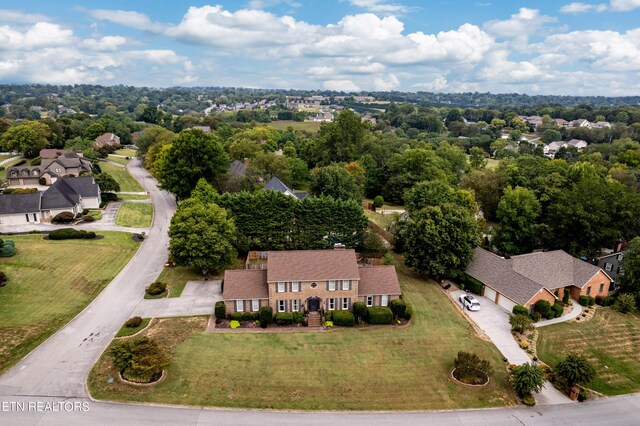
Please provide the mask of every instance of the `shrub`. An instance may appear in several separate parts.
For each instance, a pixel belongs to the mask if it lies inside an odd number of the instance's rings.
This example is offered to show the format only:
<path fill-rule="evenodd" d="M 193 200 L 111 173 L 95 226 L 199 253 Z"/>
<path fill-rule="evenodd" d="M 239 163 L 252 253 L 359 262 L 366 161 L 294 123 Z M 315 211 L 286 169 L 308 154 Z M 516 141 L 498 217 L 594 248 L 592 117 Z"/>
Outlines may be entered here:
<path fill-rule="evenodd" d="M 529 314 L 529 310 L 525 307 L 521 305 L 515 305 L 512 310 L 512 313 L 515 315 L 525 315 L 525 316 Z"/>
<path fill-rule="evenodd" d="M 555 317 L 555 310 L 553 310 L 551 309 L 547 315 L 546 319 L 554 319 Z"/>
<path fill-rule="evenodd" d="M 533 330 L 533 322 L 528 316 L 517 314 L 519 315 L 511 315 L 509 318 L 509 322 L 511 326 L 512 331 L 519 333 L 522 333 Z"/>
<path fill-rule="evenodd" d="M 89 209 L 85 209 L 87 208 L 83 209 L 82 214 L 83 215 L 88 215 L 89 213 Z"/>
<path fill-rule="evenodd" d="M 231 320 L 229 324 L 231 329 L 236 329 L 236 328 L 240 327 L 240 322 L 237 320 Z"/>
<path fill-rule="evenodd" d="M 79 230 L 71 228 L 62 228 L 50 232 L 48 236 L 50 240 L 55 240 L 78 239 L 92 239 L 96 237 L 95 232 L 88 232 L 83 230 Z"/>
<path fill-rule="evenodd" d="M 574 354 L 569 354 L 566 358 L 557 364 L 554 370 L 555 377 L 569 389 L 576 385 L 587 385 L 596 375 L 595 369 L 587 359 L 582 356 Z"/>
<path fill-rule="evenodd" d="M 166 284 L 158 281 L 157 281 L 153 283 L 146 289 L 146 293 L 151 296 L 154 296 L 159 295 L 165 292 L 166 290 Z"/>
<path fill-rule="evenodd" d="M 259 321 L 260 319 L 260 313 L 258 312 L 255 312 L 251 313 L 251 320 L 254 321 Z"/>
<path fill-rule="evenodd" d="M 289 312 L 280 312 L 275 314 L 275 323 L 279 325 L 284 325 L 293 323 L 293 313 Z"/>
<path fill-rule="evenodd" d="M 524 405 L 531 406 L 535 406 L 536 404 L 535 398 L 530 394 L 521 398 L 521 400 Z"/>
<path fill-rule="evenodd" d="M 618 297 L 613 306 L 614 309 L 622 313 L 626 313 L 630 312 L 634 310 L 636 306 L 636 301 L 634 295 L 626 293 L 628 294 L 622 294 Z"/>
<path fill-rule="evenodd" d="M 384 204 L 384 200 L 382 196 L 379 195 L 375 197 L 373 201 L 373 204 L 375 208 L 379 208 L 383 206 Z"/>
<path fill-rule="evenodd" d="M 366 318 L 367 314 L 367 307 L 365 303 L 363 302 L 354 302 L 352 306 L 352 308 L 353 312 L 359 323 L 363 321 Z"/>
<path fill-rule="evenodd" d="M 614 296 L 606 296 L 604 299 L 603 304 L 604 302 L 603 306 L 610 306 L 614 304 L 616 299 Z"/>
<path fill-rule="evenodd" d="M 0 287 L 4 287 L 8 281 L 8 279 L 7 275 L 3 272 L 0 271 Z"/>
<path fill-rule="evenodd" d="M 570 296 L 570 292 L 565 289 L 563 292 L 562 302 L 565 304 L 568 304 Z"/>
<path fill-rule="evenodd" d="M 535 304 L 535 309 L 541 316 L 542 317 L 547 317 L 551 309 L 551 306 L 549 302 L 545 300 L 538 300 Z"/>
<path fill-rule="evenodd" d="M 564 310 L 563 306 L 559 303 L 556 302 L 552 307 L 553 311 L 555 311 L 555 316 L 556 318 L 562 316 Z"/>
<path fill-rule="evenodd" d="M 242 315 L 242 320 L 245 321 L 251 321 L 252 316 L 251 313 L 252 312 L 244 312 Z"/>
<path fill-rule="evenodd" d="M 161 377 L 163 369 L 170 363 L 163 350 L 158 346 L 156 342 L 145 336 L 140 338 L 129 339 L 118 342 L 110 349 L 109 354 L 112 356 L 114 365 L 120 372 L 124 378 L 130 381 L 141 383 L 149 383 L 157 380 Z"/>
<path fill-rule="evenodd" d="M 101 197 L 102 201 L 106 203 L 107 202 L 117 201 L 118 199 L 117 195 L 113 193 L 107 193 L 109 192 L 105 193 L 101 193 Z"/>
<path fill-rule="evenodd" d="M 242 317 L 243 313 L 241 312 L 236 312 L 232 314 L 232 320 L 237 321 L 239 321 L 238 322 L 242 320 Z"/>
<path fill-rule="evenodd" d="M 355 322 L 355 318 L 354 314 L 350 311 L 346 310 L 337 310 L 339 311 L 334 311 L 333 316 L 333 321 L 334 325 L 340 326 L 344 326 L 349 327 L 354 326 Z"/>
<path fill-rule="evenodd" d="M 459 351 L 454 361 L 454 365 L 456 369 L 454 373 L 455 378 L 467 384 L 484 384 L 489 374 L 492 374 L 492 367 L 488 360 L 482 359 L 477 354 L 462 351 Z"/>
<path fill-rule="evenodd" d="M 391 324 L 393 320 L 393 314 L 390 308 L 385 306 L 375 306 L 368 308 L 368 312 L 367 319 L 370 324 Z"/>
<path fill-rule="evenodd" d="M 525 349 L 529 348 L 529 343 L 525 342 L 521 342 L 519 345 L 519 346 L 521 349 Z"/>
<path fill-rule="evenodd" d="M 595 303 L 595 299 L 594 298 L 589 296 L 581 295 L 579 298 L 579 304 L 583 306 L 591 306 Z"/>
<path fill-rule="evenodd" d="M 465 275 L 462 280 L 465 291 L 466 290 L 473 293 L 480 295 L 482 292 L 483 284 L 477 280 L 467 275 Z"/>
<path fill-rule="evenodd" d="M 273 321 L 273 311 L 271 307 L 267 306 L 263 307 L 261 307 L 259 312 L 260 316 L 260 322 L 262 327 L 265 327 Z"/>
<path fill-rule="evenodd" d="M 394 316 L 394 318 L 404 318 L 404 315 L 406 311 L 406 302 L 402 299 L 395 299 L 390 302 L 390 309 L 391 309 Z"/>
<path fill-rule="evenodd" d="M 328 328 L 333 327 L 333 325 L 334 325 L 332 321 L 325 321 L 324 324 L 324 326 Z"/>
<path fill-rule="evenodd" d="M 125 326 L 128 328 L 135 328 L 140 326 L 142 322 L 142 318 L 138 316 L 131 318 L 125 322 Z"/>
<path fill-rule="evenodd" d="M 44 177 L 40 177 L 38 181 L 38 182 L 41 186 L 45 186 L 47 183 L 46 179 Z"/>
<path fill-rule="evenodd" d="M 410 303 L 407 303 L 405 314 L 405 319 L 409 320 L 411 319 L 413 315 L 413 311 L 412 306 Z"/>
<path fill-rule="evenodd" d="M 83 215 L 82 217 L 83 221 L 87 222 L 91 222 L 95 221 L 95 218 L 93 216 L 89 215 Z"/>
<path fill-rule="evenodd" d="M 303 322 L 304 318 L 301 312 L 294 312 L 292 313 L 293 319 L 293 323 L 299 324 Z"/>
<path fill-rule="evenodd" d="M 16 249 L 13 240 L 5 240 L 0 249 L 0 257 L 11 257 L 15 255 L 16 253 Z"/>
<path fill-rule="evenodd" d="M 325 312 L 325 321 L 332 321 L 334 311 L 330 310 L 329 310 Z"/>
<path fill-rule="evenodd" d="M 604 301 L 605 297 L 600 295 L 596 296 L 595 297 L 595 302 L 597 305 L 604 306 Z"/>
<path fill-rule="evenodd" d="M 538 322 L 540 319 L 540 315 L 538 313 L 534 312 L 530 314 L 529 317 L 533 322 Z"/>
<path fill-rule="evenodd" d="M 82 213 L 80 212 L 75 215 L 75 219 L 79 219 L 82 218 Z"/>
<path fill-rule="evenodd" d="M 392 255 L 388 252 L 384 254 L 382 260 L 383 265 L 393 265 L 394 263 L 394 259 Z"/>
<path fill-rule="evenodd" d="M 216 318 L 220 319 L 224 319 L 226 315 L 226 306 L 224 301 L 219 301 L 215 303 L 214 313 Z"/>
<path fill-rule="evenodd" d="M 52 218 L 52 223 L 69 223 L 73 221 L 75 217 L 73 213 L 71 212 L 61 212 Z"/>
<path fill-rule="evenodd" d="M 539 392 L 544 385 L 545 377 L 543 370 L 537 366 L 527 363 L 515 367 L 512 371 L 513 387 L 516 392 L 521 398 L 531 394 L 533 392 Z"/>

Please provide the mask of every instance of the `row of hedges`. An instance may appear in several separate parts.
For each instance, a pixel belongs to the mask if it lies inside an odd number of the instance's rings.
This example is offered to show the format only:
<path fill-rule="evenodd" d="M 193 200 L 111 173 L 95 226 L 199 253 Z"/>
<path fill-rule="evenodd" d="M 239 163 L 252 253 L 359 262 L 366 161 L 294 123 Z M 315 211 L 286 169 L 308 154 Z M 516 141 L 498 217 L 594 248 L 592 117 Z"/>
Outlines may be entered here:
<path fill-rule="evenodd" d="M 579 297 L 579 304 L 586 307 L 587 306 L 592 306 L 595 304 L 595 300 L 594 298 L 590 296 L 585 296 L 583 295 Z"/>
<path fill-rule="evenodd" d="M 230 319 L 237 321 L 258 321 L 260 320 L 260 316 L 259 312 L 237 312 L 233 314 L 232 314 Z"/>
<path fill-rule="evenodd" d="M 615 297 L 613 296 L 596 296 L 595 299 L 595 303 L 599 305 L 604 307 L 611 306 L 613 305 L 615 301 Z"/>
<path fill-rule="evenodd" d="M 91 232 L 69 228 L 64 228 L 62 229 L 55 230 L 49 233 L 49 239 L 52 240 L 80 239 L 94 239 L 96 236 L 95 232 Z"/>
<path fill-rule="evenodd" d="M 285 325 L 294 323 L 299 324 L 303 322 L 303 317 L 302 313 L 298 312 L 280 312 L 275 315 L 274 320 L 278 325 Z"/>
<path fill-rule="evenodd" d="M 482 293 L 483 284 L 479 281 L 466 274 L 462 274 L 464 275 L 459 279 L 462 285 L 462 289 L 476 294 L 481 295 Z"/>

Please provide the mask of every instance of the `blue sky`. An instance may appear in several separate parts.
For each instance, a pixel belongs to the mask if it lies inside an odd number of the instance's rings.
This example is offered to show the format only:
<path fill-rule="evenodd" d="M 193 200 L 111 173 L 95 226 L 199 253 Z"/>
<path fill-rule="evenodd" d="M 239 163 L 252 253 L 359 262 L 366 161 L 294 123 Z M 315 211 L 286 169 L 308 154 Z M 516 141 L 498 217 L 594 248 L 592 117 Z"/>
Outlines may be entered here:
<path fill-rule="evenodd" d="M 503 93 L 590 95 L 640 95 L 640 0 L 563 1 L 343 0 L 300 0 L 182 1 L 178 2 L 127 0 L 80 2 L 72 0 L 28 1 L 3 0 L 0 10 L 0 83 L 64 83 L 130 84 L 140 86 L 227 86 L 346 90 L 389 90 L 450 92 L 473 91 Z"/>

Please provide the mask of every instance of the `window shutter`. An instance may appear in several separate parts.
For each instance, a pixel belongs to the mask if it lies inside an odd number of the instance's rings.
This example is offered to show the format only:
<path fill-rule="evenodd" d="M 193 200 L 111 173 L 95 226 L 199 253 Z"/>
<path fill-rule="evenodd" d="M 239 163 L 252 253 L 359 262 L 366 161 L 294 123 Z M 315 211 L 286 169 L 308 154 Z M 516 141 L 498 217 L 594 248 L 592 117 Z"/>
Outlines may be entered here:
<path fill-rule="evenodd" d="M 326 290 L 329 291 L 329 281 L 326 281 Z"/>
<path fill-rule="evenodd" d="M 352 305 L 351 298 L 348 298 L 348 309 L 350 310 L 352 309 Z"/>
<path fill-rule="evenodd" d="M 289 292 L 292 292 L 293 290 L 293 283 L 291 282 L 288 283 L 289 287 Z"/>

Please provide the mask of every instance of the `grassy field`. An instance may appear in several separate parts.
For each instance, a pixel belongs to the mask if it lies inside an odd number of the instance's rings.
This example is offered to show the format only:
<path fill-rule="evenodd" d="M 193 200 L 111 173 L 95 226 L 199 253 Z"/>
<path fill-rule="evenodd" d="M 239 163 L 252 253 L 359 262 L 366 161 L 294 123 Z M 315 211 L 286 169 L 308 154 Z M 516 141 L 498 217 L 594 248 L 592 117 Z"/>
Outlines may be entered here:
<path fill-rule="evenodd" d="M 102 172 L 107 173 L 113 177 L 120 185 L 120 190 L 124 192 L 143 192 L 144 190 L 125 168 L 102 162 L 99 163 Z"/>
<path fill-rule="evenodd" d="M 113 154 L 120 155 L 122 155 L 132 157 L 136 157 L 138 153 L 138 151 L 133 149 L 121 149 L 113 152 Z"/>
<path fill-rule="evenodd" d="M 43 240 L 43 235 L 15 236 L 3 236 L 4 239 L 14 239 L 18 254 L 10 258 L 0 258 L 0 268 L 9 278 L 8 286 L 0 288 L 0 373 L 4 372 L 77 314 L 114 278 L 134 254 L 139 245 L 131 240 L 130 234 L 113 232 L 98 232 L 106 237 L 98 240 L 71 240 L 55 241 Z"/>
<path fill-rule="evenodd" d="M 110 161 L 123 165 L 125 165 L 130 161 L 126 159 L 126 158 L 109 155 L 107 159 L 109 161 Z"/>
<path fill-rule="evenodd" d="M 499 166 L 500 162 L 500 160 L 492 159 L 493 158 L 488 158 L 487 161 L 487 166 L 485 166 L 489 169 L 495 169 Z"/>
<path fill-rule="evenodd" d="M 166 284 L 169 291 L 169 297 L 179 297 L 182 293 L 187 281 L 199 281 L 204 279 L 200 271 L 189 267 L 179 266 L 175 266 L 170 268 L 164 268 L 157 280 Z"/>
<path fill-rule="evenodd" d="M 151 318 L 142 318 L 142 321 L 138 327 L 127 327 L 127 326 L 123 324 L 123 325 L 116 335 L 116 337 L 124 337 L 133 335 L 140 331 L 149 325 Z"/>
<path fill-rule="evenodd" d="M 153 204 L 147 203 L 125 202 L 119 208 L 115 218 L 116 225 L 134 228 L 147 228 L 151 226 L 153 217 Z"/>
<path fill-rule="evenodd" d="M 162 320 L 144 332 L 156 337 L 171 354 L 172 361 L 166 379 L 158 385 L 147 388 L 132 387 L 118 382 L 108 383 L 108 379 L 116 374 L 108 357 L 104 356 L 97 362 L 89 376 L 88 385 L 92 396 L 99 399 L 213 406 L 290 409 L 341 410 L 404 410 L 464 408 L 512 405 L 516 402 L 510 387 L 503 358 L 492 344 L 477 337 L 467 320 L 452 306 L 452 302 L 435 283 L 421 279 L 401 267 L 399 277 L 406 298 L 414 305 L 414 318 L 410 326 L 342 329 L 313 333 L 205 333 L 206 318 L 183 318 Z M 459 350 L 471 351 L 491 361 L 495 371 L 488 386 L 476 389 L 457 384 L 450 378 L 454 358 Z"/>
<path fill-rule="evenodd" d="M 546 363 L 554 367 L 564 356 L 572 352 L 580 354 L 592 362 L 597 372 L 597 377 L 587 387 L 607 395 L 615 395 L 640 391 L 640 314 L 621 314 L 609 308 L 598 308 L 594 317 L 590 321 L 583 323 L 569 322 L 541 328 L 537 344 L 538 356 Z"/>
<path fill-rule="evenodd" d="M 269 127 L 279 130 L 286 130 L 290 125 L 295 130 L 307 131 L 313 133 L 317 133 L 320 128 L 321 122 L 303 122 L 283 120 L 284 121 L 273 121 L 266 124 Z"/>
<path fill-rule="evenodd" d="M 124 194 L 120 193 L 119 195 L 118 193 L 118 198 L 122 200 L 146 200 L 150 199 L 149 195 L 135 194 Z"/>
<path fill-rule="evenodd" d="M 396 214 L 388 214 L 384 215 L 374 212 L 370 210 L 363 210 L 368 219 L 379 225 L 385 229 L 387 229 L 389 225 L 393 222 L 398 215 Z"/>

